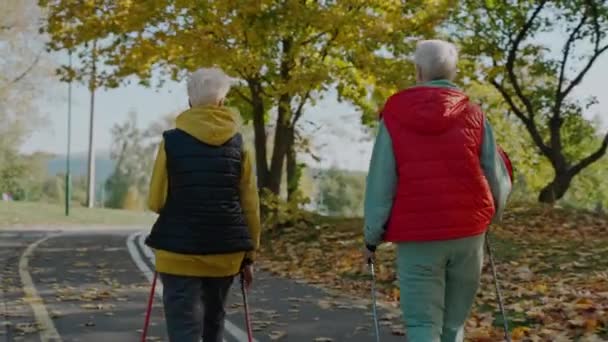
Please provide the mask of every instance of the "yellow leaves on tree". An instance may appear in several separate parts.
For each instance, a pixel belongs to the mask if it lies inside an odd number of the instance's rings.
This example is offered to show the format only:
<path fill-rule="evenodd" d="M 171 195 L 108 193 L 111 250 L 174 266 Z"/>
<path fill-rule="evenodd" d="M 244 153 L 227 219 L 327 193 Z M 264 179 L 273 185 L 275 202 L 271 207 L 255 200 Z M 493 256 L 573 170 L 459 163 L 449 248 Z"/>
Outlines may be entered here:
<path fill-rule="evenodd" d="M 243 82 L 234 89 L 231 105 L 238 107 L 245 119 L 253 121 L 255 129 L 256 164 L 260 187 L 279 195 L 284 164 L 287 159 L 288 182 L 295 180 L 297 161 L 294 157 L 301 132 L 298 126 L 306 108 L 330 89 L 337 89 L 340 97 L 360 108 L 366 118 L 375 117 L 378 105 L 396 87 L 413 82 L 412 66 L 409 57 L 413 46 L 412 38 L 432 35 L 435 26 L 443 20 L 452 0 L 426 0 L 420 1 L 374 0 L 309 1 L 247 0 L 188 1 L 168 0 L 140 1 L 96 0 L 94 8 L 79 7 L 79 2 L 68 0 L 40 0 L 49 13 L 45 28 L 52 40 L 50 47 L 56 51 L 96 40 L 101 44 L 98 53 L 106 66 L 105 85 L 118 85 L 119 81 L 133 75 L 139 77 L 143 84 L 149 84 L 155 69 L 162 71 L 160 82 L 167 78 L 182 79 L 186 72 L 200 67 L 217 65 Z M 266 132 L 271 112 L 275 112 L 274 134 Z M 274 141 L 269 154 L 267 143 L 271 136 Z"/>

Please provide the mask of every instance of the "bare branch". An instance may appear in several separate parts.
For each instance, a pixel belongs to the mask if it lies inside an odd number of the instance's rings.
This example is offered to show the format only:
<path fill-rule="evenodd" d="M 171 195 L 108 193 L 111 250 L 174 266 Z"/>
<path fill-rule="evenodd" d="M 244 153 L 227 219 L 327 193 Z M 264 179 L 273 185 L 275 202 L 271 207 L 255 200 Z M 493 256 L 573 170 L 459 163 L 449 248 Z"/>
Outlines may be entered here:
<path fill-rule="evenodd" d="M 579 84 L 591 68 L 595 62 L 604 52 L 608 51 L 608 45 L 602 47 L 597 49 L 591 57 L 588 62 L 583 69 L 564 91 L 561 93 L 561 97 L 564 98 Z"/>
<path fill-rule="evenodd" d="M 561 130 L 563 121 L 560 117 L 563 101 L 565 97 L 562 96 L 562 91 L 565 80 L 565 73 L 572 46 L 577 39 L 580 31 L 588 19 L 588 15 L 589 11 L 584 11 L 580 20 L 576 27 L 571 32 L 566 42 L 562 51 L 562 57 L 558 82 L 555 92 L 554 104 L 552 109 L 553 113 L 551 119 L 549 120 L 550 136 L 550 143 L 553 151 L 558 151 L 562 151 Z M 556 156 L 552 162 L 557 163 L 559 159 L 560 168 L 565 166 L 565 160 L 560 152 L 559 152 L 559 156 Z"/>
<path fill-rule="evenodd" d="M 17 83 L 26 77 L 38 63 L 41 57 L 42 53 L 42 51 L 40 51 L 30 65 L 18 76 L 9 82 L 9 84 L 12 84 Z"/>
<path fill-rule="evenodd" d="M 579 173 L 584 169 L 592 164 L 597 161 L 605 155 L 608 148 L 608 134 L 607 132 L 599 148 L 594 152 L 569 169 L 569 174 L 573 177 Z"/>
<path fill-rule="evenodd" d="M 560 67 L 560 72 L 556 92 L 555 99 L 556 99 L 554 108 L 553 109 L 553 116 L 555 117 L 559 116 L 560 111 L 563 101 L 562 90 L 565 79 L 565 72 L 569 57 L 572 45 L 576 40 L 578 34 L 585 23 L 588 17 L 586 11 L 582 17 L 579 23 L 571 33 L 568 39 L 565 44 L 563 51 L 563 55 Z"/>
<path fill-rule="evenodd" d="M 302 115 L 303 113 L 303 107 L 310 97 L 312 90 L 310 88 L 302 98 L 294 114 L 294 117 L 292 121 L 292 125 L 295 125 Z M 327 42 L 323 48 L 321 55 L 321 61 L 325 60 L 329 53 L 329 49 L 338 36 L 340 31 L 337 29 L 333 31 L 331 38 Z"/>
<path fill-rule="evenodd" d="M 293 127 L 295 125 L 302 115 L 303 113 L 303 107 L 310 97 L 311 93 L 311 92 L 310 88 L 302 98 L 295 112 L 294 113 L 294 117 L 292 123 Z"/>
<path fill-rule="evenodd" d="M 523 112 L 515 103 L 511 96 L 506 90 L 503 86 L 494 79 L 493 78 L 490 82 L 501 94 L 505 100 L 506 100 L 509 105 L 511 109 L 519 119 L 520 119 L 525 123 L 530 120 Z"/>
<path fill-rule="evenodd" d="M 524 95 L 516 75 L 515 76 L 514 64 L 517 57 L 517 53 L 520 45 L 527 35 L 529 30 L 531 29 L 534 22 L 544 7 L 548 0 L 541 0 L 529 19 L 525 23 L 517 35 L 509 52 L 506 64 L 509 80 L 513 87 L 518 97 L 524 104 L 528 113 L 528 117 L 531 119 L 534 115 L 534 108 L 529 98 Z"/>
<path fill-rule="evenodd" d="M 523 123 L 529 132 L 535 143 L 544 155 L 549 156 L 551 153 L 551 149 L 545 143 L 539 131 L 533 118 L 526 116 L 524 112 L 516 105 L 512 97 L 502 85 L 495 80 L 490 80 L 490 83 L 498 90 L 509 105 L 509 106 L 514 113 Z"/>
<path fill-rule="evenodd" d="M 307 45 L 316 41 L 323 36 L 329 33 L 331 33 L 327 31 L 323 31 L 307 39 L 303 40 L 300 44 L 301 45 Z"/>
<path fill-rule="evenodd" d="M 560 95 L 562 99 L 568 96 L 571 91 L 580 83 L 589 71 L 595 62 L 604 52 L 608 51 L 608 45 L 601 47 L 601 41 L 603 33 L 600 25 L 598 21 L 598 14 L 596 4 L 592 1 L 588 1 L 588 5 L 590 6 L 592 13 L 594 24 L 594 34 L 595 40 L 593 53 L 585 66 L 574 79 L 570 84 Z"/>

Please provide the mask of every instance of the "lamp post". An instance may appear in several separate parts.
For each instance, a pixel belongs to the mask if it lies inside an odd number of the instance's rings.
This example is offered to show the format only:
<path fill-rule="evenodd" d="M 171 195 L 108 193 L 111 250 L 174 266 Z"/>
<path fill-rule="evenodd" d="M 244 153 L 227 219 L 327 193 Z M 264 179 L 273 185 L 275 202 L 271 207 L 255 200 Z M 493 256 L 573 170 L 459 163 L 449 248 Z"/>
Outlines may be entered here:
<path fill-rule="evenodd" d="M 87 197 L 87 207 L 92 209 L 95 205 L 95 158 L 94 135 L 94 119 L 95 97 L 95 93 L 97 86 L 96 72 L 97 50 L 96 51 L 97 41 L 95 40 L 92 45 L 91 56 L 91 77 L 89 85 L 90 95 L 90 115 L 89 138 L 88 161 L 88 174 Z"/>
<path fill-rule="evenodd" d="M 71 124 L 72 90 L 72 82 L 71 75 L 68 84 L 68 101 L 67 124 L 67 142 L 66 163 L 65 186 L 65 215 L 69 216 L 70 211 L 71 195 L 71 167 L 70 163 L 71 153 Z M 70 71 L 72 66 L 72 53 L 70 49 L 68 57 L 69 57 L 69 65 Z"/>

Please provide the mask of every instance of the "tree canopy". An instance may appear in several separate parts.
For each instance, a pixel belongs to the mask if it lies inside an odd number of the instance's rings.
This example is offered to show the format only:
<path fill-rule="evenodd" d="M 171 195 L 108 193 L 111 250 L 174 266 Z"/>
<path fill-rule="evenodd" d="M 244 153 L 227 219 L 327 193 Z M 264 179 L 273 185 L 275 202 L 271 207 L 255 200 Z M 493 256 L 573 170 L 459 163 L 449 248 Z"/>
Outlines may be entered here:
<path fill-rule="evenodd" d="M 5 192 L 15 194 L 23 191 L 24 184 L 38 173 L 33 168 L 34 164 L 38 165 L 39 156 L 24 156 L 19 153 L 19 149 L 29 134 L 35 130 L 43 121 L 43 116 L 38 109 L 37 102 L 42 95 L 50 75 L 48 68 L 49 62 L 47 57 L 44 53 L 44 44 L 42 38 L 38 36 L 37 23 L 40 18 L 41 13 L 35 2 L 31 0 L 21 1 L 4 1 L 0 3 L 0 69 L 0 193 Z"/>
<path fill-rule="evenodd" d="M 493 98 L 495 108 L 514 116 L 500 122 L 505 126 L 530 136 L 529 140 L 515 139 L 527 152 L 515 157 L 517 163 L 529 165 L 525 180 L 534 184 L 544 182 L 538 198 L 544 202 L 553 202 L 563 197 L 577 175 L 602 158 L 608 147 L 608 135 L 600 135 L 599 126 L 586 114 L 596 102 L 595 98 L 580 99 L 573 96 L 574 91 L 608 48 L 608 4 L 601 0 L 542 1 L 429 1 L 311 1 L 307 0 L 211 1 L 202 3 L 174 0 L 136 2 L 124 0 L 38 0 L 48 14 L 43 29 L 51 38 L 49 49 L 79 51 L 80 63 L 78 69 L 60 71 L 64 79 L 86 79 L 93 67 L 93 58 L 100 64 L 94 86 L 116 87 L 136 79 L 145 86 L 160 85 L 167 79 L 180 80 L 190 71 L 205 66 L 220 66 L 239 81 L 228 102 L 239 109 L 246 122 L 252 122 L 259 186 L 279 195 L 286 171 L 288 193 L 296 191 L 301 168 L 296 154 L 306 151 L 307 137 L 301 126 L 306 108 L 322 97 L 336 94 L 339 101 L 348 101 L 361 111 L 363 123 L 372 124 L 376 120 L 378 107 L 393 91 L 414 84 L 413 64 L 409 58 L 416 40 L 449 33 L 462 51 L 460 79 L 468 85 L 490 84 L 496 92 L 480 90 Z M 541 173 L 530 172 L 540 165 L 550 166 Z"/>
<path fill-rule="evenodd" d="M 552 203 L 564 196 L 575 176 L 604 156 L 608 147 L 608 133 L 600 137 L 597 126 L 584 115 L 597 100 L 593 97 L 583 100 L 574 97 L 573 92 L 592 69 L 602 54 L 608 52 L 608 2 L 599 0 L 540 1 L 462 1 L 461 6 L 455 11 L 450 27 L 458 40 L 464 56 L 469 59 L 466 74 L 491 85 L 500 93 L 509 110 L 524 126 L 532 141 L 537 152 L 548 160 L 554 172 L 552 180 L 541 190 L 539 197 L 540 202 Z M 556 48 L 547 42 L 557 42 L 562 45 Z"/>
<path fill-rule="evenodd" d="M 385 93 L 409 79 L 403 75 L 413 75 L 407 57 L 412 48 L 411 38 L 433 34 L 436 24 L 443 20 L 452 1 L 421 0 L 415 1 L 377 0 L 311 1 L 307 0 L 219 1 L 200 2 L 169 0 L 159 0 L 143 2 L 108 0 L 71 1 L 67 0 L 40 0 L 40 4 L 50 12 L 44 29 L 52 37 L 51 50 L 70 49 L 97 41 L 97 55 L 105 65 L 102 78 L 106 86 L 117 86 L 134 75 L 144 84 L 149 85 L 154 76 L 160 75 L 160 79 L 182 79 L 185 73 L 204 66 L 218 65 L 242 82 L 234 91 L 233 105 L 240 108 L 245 119 L 252 120 L 255 133 L 256 161 L 259 185 L 277 194 L 280 188 L 283 167 L 286 159 L 288 178 L 297 177 L 297 165 L 295 149 L 297 125 L 303 116 L 305 107 L 331 88 L 336 88 L 340 99 L 350 101 L 362 110 L 365 121 L 375 117 L 378 94 Z M 274 139 L 271 154 L 267 149 L 268 134 L 266 125 L 269 119 L 273 121 Z"/>

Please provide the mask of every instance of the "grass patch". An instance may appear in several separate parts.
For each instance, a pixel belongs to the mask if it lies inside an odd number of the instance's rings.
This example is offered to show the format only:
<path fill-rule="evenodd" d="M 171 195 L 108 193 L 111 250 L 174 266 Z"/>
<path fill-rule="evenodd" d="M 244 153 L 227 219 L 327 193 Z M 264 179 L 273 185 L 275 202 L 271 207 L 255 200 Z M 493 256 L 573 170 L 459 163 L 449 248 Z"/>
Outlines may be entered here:
<path fill-rule="evenodd" d="M 65 217 L 64 207 L 60 205 L 44 203 L 22 202 L 0 202 L 0 228 L 8 228 L 14 226 L 52 225 L 149 225 L 153 223 L 156 215 L 149 213 L 120 210 L 93 208 L 93 209 L 78 207 L 71 208 L 70 215 Z"/>

